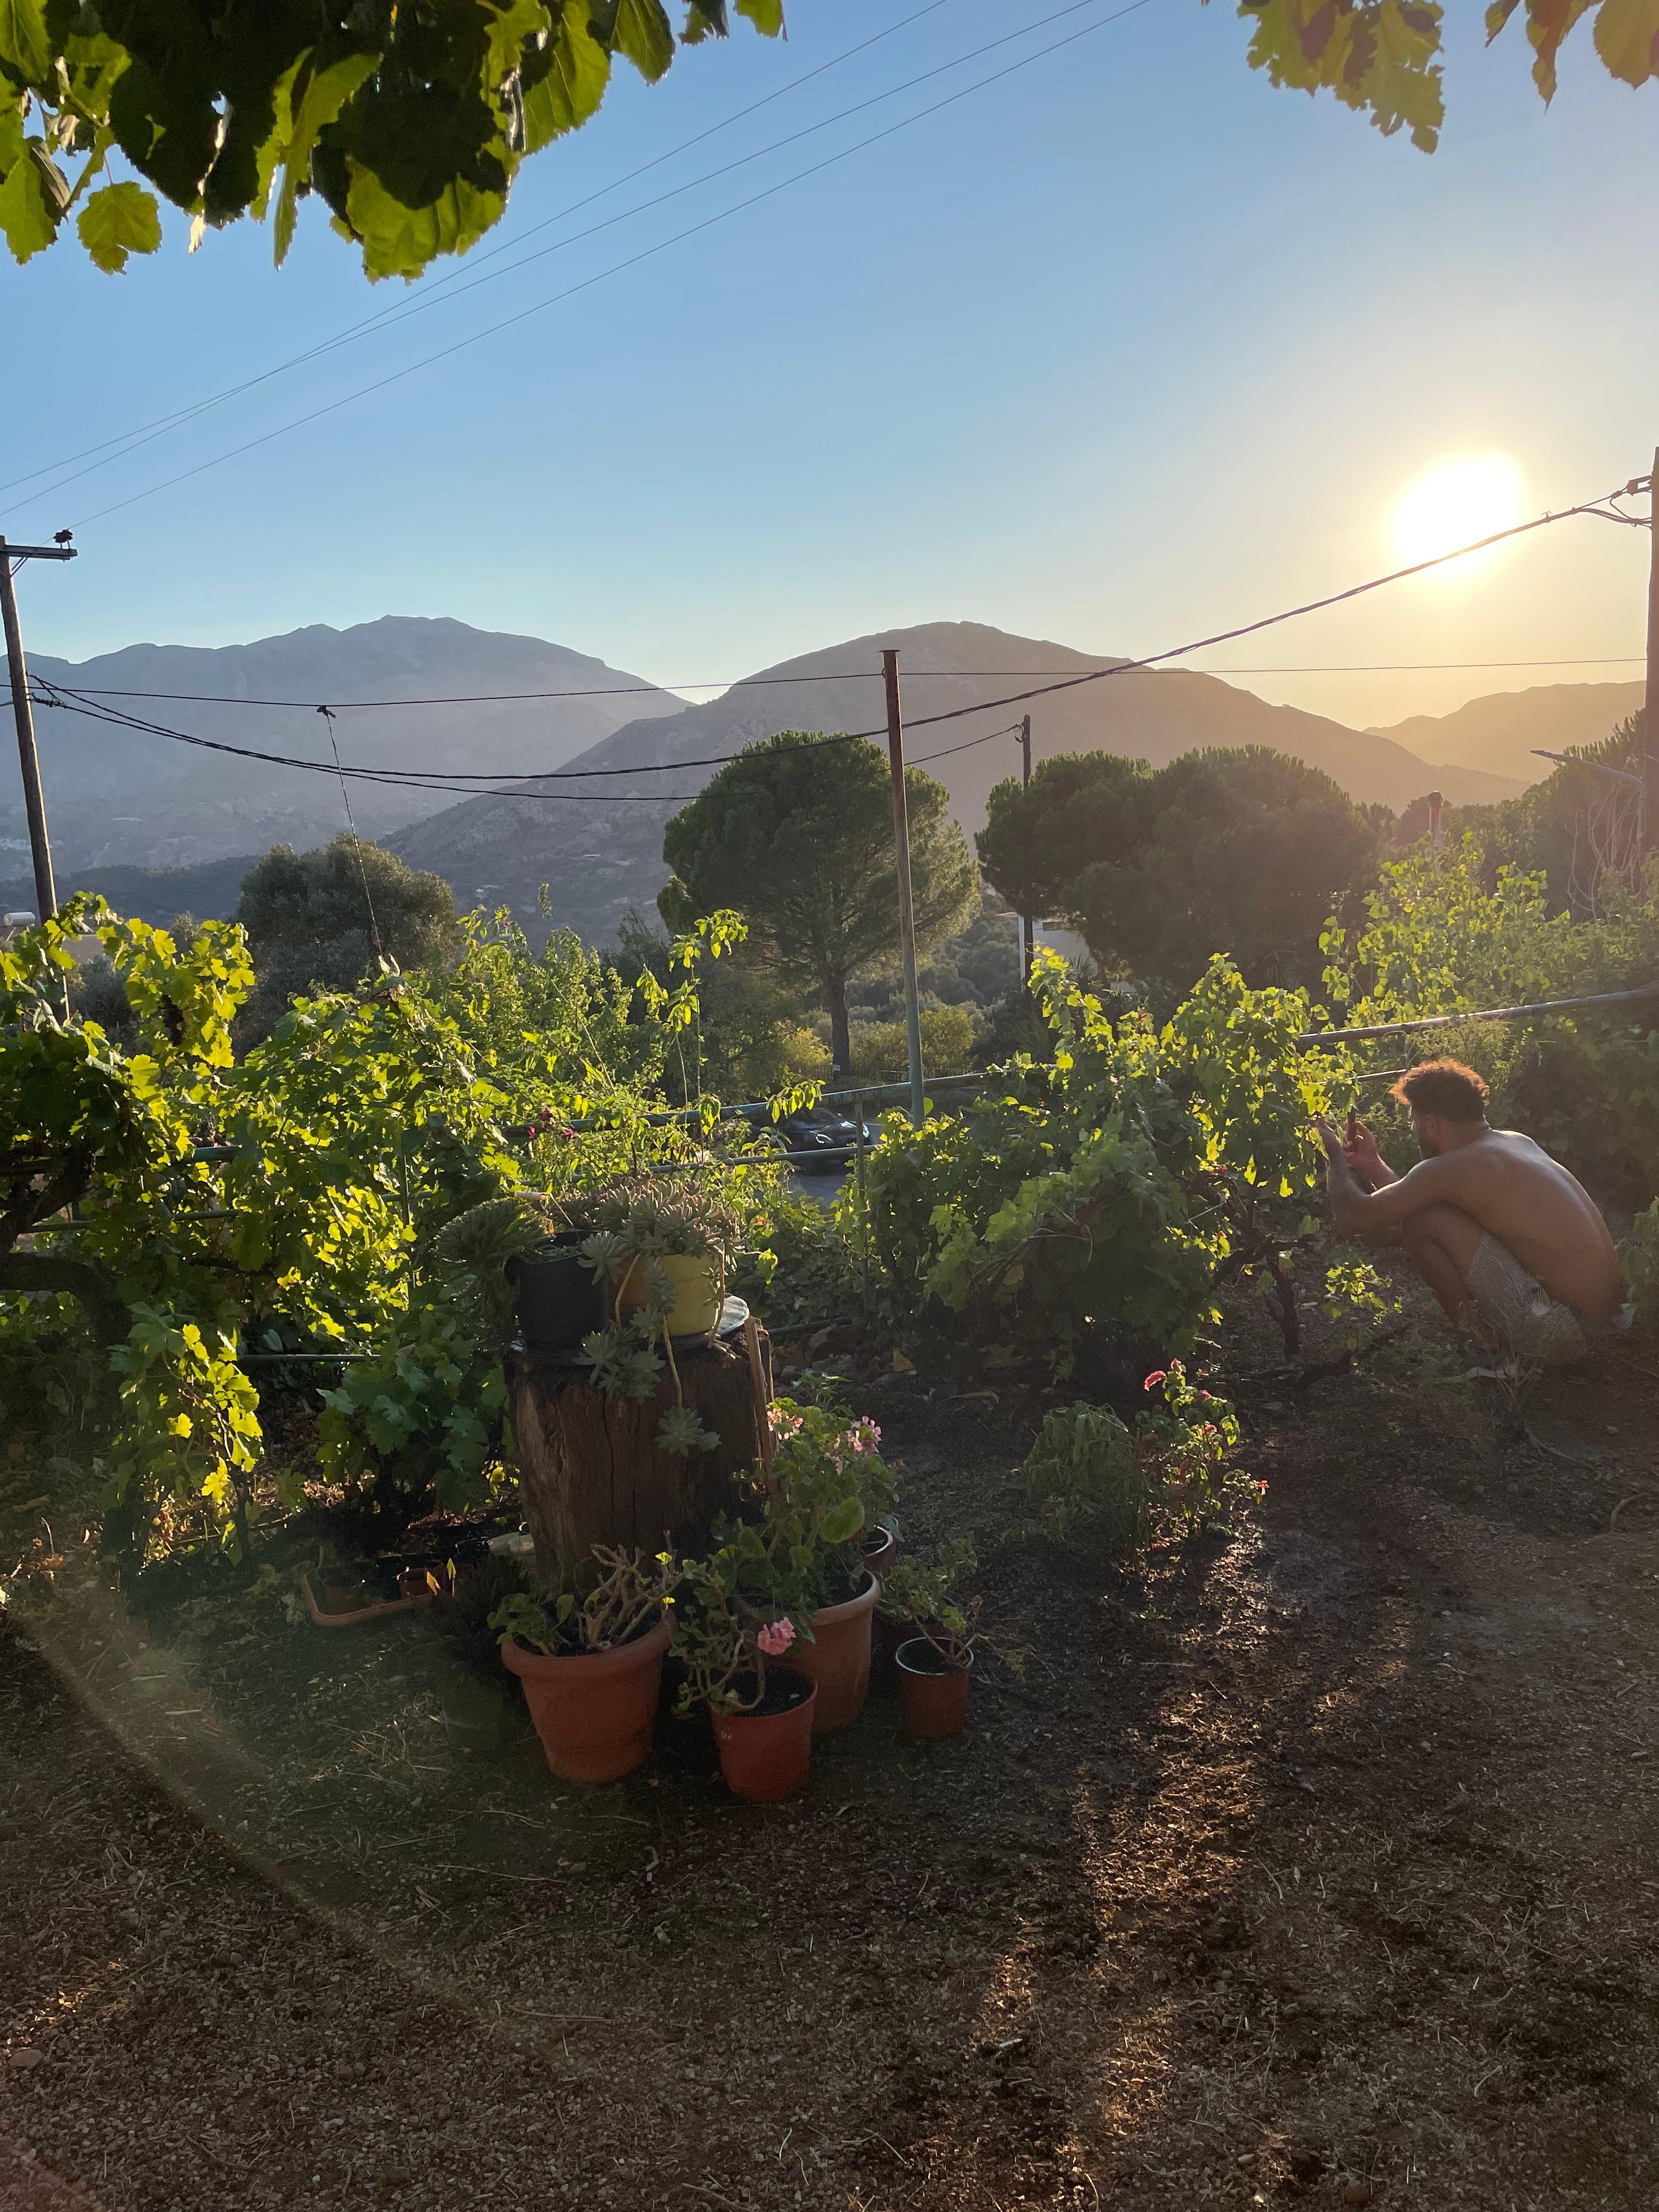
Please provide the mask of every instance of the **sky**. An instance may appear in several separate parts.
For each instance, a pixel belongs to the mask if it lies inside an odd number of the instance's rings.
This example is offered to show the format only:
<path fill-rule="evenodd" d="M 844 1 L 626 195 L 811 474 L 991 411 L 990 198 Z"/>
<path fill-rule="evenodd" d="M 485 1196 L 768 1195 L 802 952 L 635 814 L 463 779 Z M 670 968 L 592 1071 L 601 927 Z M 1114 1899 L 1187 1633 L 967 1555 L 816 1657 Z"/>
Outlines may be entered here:
<path fill-rule="evenodd" d="M 667 684 L 714 684 L 845 637 L 927 621 L 967 619 L 1106 654 L 1152 654 L 1397 567 L 1400 501 L 1443 465 L 1479 458 L 1510 463 L 1523 516 L 1578 501 L 1649 471 L 1659 431 L 1659 301 L 1649 240 L 1659 173 L 1658 93 L 1614 84 L 1577 30 L 1549 110 L 1537 99 L 1519 19 L 1487 50 L 1472 6 L 1448 23 L 1447 129 L 1431 157 L 1333 101 L 1274 89 L 1244 64 L 1247 28 L 1220 0 L 1091 0 L 1042 28 L 1066 0 L 943 0 L 911 21 L 921 0 L 791 0 L 787 45 L 750 33 L 684 52 L 655 88 L 622 65 L 599 118 L 525 166 L 503 224 L 437 286 L 370 285 L 313 200 L 283 269 L 252 223 L 209 235 L 193 257 L 179 217 L 159 255 L 103 276 L 69 240 L 22 269 L 0 260 L 0 318 L 31 339 L 0 353 L 0 481 L 15 478 L 266 370 L 370 317 L 422 311 L 275 377 L 112 464 L 0 490 L 0 526 L 16 541 L 74 526 L 81 558 L 22 570 L 19 598 L 30 648 L 76 659 L 140 640 L 210 645 L 398 613 L 547 636 Z M 1533 533 L 1476 566 L 1438 572 L 1189 659 L 1263 695 L 1364 726 L 1534 683 L 1634 677 L 1644 635 L 1647 537 L 1583 519 Z M 1029 65 L 628 267 L 615 265 L 1029 55 Z M 349 395 L 576 284 L 584 289 L 359 399 Z M 605 189 L 772 93 L 769 105 L 618 190 Z M 873 98 L 878 103 L 772 153 L 774 143 Z M 795 80 L 888 32 L 805 85 Z"/>

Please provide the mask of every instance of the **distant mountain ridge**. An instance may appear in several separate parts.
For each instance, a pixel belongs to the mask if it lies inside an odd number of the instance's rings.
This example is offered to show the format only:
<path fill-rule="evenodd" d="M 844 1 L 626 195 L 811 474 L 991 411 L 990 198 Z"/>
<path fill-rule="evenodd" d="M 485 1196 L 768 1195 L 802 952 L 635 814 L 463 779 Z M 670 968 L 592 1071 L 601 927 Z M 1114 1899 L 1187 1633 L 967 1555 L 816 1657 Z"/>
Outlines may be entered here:
<path fill-rule="evenodd" d="M 965 830 L 981 826 L 991 787 L 1019 767 L 1011 726 L 1030 708 L 1035 758 L 1103 748 L 1160 764 L 1197 747 L 1266 744 L 1324 769 L 1356 798 L 1401 808 L 1437 782 L 1456 804 L 1509 797 L 1521 784 L 1469 769 L 1431 766 L 1391 738 L 1264 701 L 1212 675 L 1131 669 L 1121 660 L 972 623 L 936 623 L 856 638 L 775 665 L 696 707 L 569 647 L 447 621 L 395 617 L 342 630 L 319 625 L 242 646 L 211 649 L 138 644 L 79 665 L 37 658 L 40 677 L 87 691 L 200 695 L 111 702 L 185 733 L 329 764 L 330 728 L 315 710 L 324 702 L 340 709 L 331 726 L 347 763 L 437 773 L 504 772 L 507 794 L 467 799 L 353 781 L 351 805 L 360 830 L 449 879 L 461 904 L 507 904 L 538 931 L 538 888 L 548 883 L 554 918 L 603 943 L 629 905 L 648 906 L 663 879 L 662 826 L 717 770 L 712 763 L 781 728 L 884 731 L 881 647 L 898 647 L 910 758 L 945 782 Z M 314 847 L 344 826 L 340 790 L 331 774 L 251 762 L 40 708 L 36 719 L 60 880 L 106 884 L 146 918 L 228 911 L 249 858 L 279 840 Z M 0 877 L 26 878 L 27 862 L 15 768 L 0 771 Z M 561 784 L 516 784 L 515 778 L 556 769 L 639 770 Z M 480 696 L 535 691 L 580 694 L 553 700 Z M 1072 675 L 1100 679 L 1044 690 Z M 396 705 L 437 696 L 449 706 Z"/>
<path fill-rule="evenodd" d="M 482 631 L 453 620 L 393 617 L 340 630 L 318 624 L 276 637 L 217 648 L 138 644 L 79 664 L 31 654 L 34 676 L 87 691 L 187 694 L 198 698 L 110 698 L 109 706 L 188 734 L 328 763 L 330 728 L 315 709 L 323 702 L 340 709 L 333 726 L 347 762 L 440 772 L 495 769 L 514 776 L 556 766 L 625 725 L 680 711 L 680 700 L 603 661 L 541 639 Z M 38 706 L 35 720 L 55 854 L 66 872 L 111 864 L 149 867 L 191 865 L 260 850 L 280 840 L 312 847 L 331 837 L 345 822 L 338 781 L 326 775 L 245 760 Z M 361 830 L 377 837 L 451 803 L 451 794 L 353 781 L 351 803 Z M 14 756 L 5 750 L 0 772 L 0 852 L 24 854 L 21 795 Z M 545 691 L 618 695 L 477 702 L 472 694 Z M 463 700 L 453 706 L 398 706 L 380 702 L 437 696 Z"/>
<path fill-rule="evenodd" d="M 1419 715 L 1370 732 L 1403 745 L 1428 763 L 1510 777 L 1529 785 L 1553 773 L 1553 763 L 1537 757 L 1537 749 L 1555 752 L 1601 741 L 1643 705 L 1644 684 L 1634 681 L 1534 686 L 1520 691 L 1482 696 L 1442 716 Z"/>
<path fill-rule="evenodd" d="M 897 646 L 908 729 L 906 757 L 944 781 L 966 831 L 982 827 L 990 789 L 1019 768 L 1018 741 L 1004 731 L 1030 706 L 1035 757 L 1102 749 L 1162 764 L 1194 748 L 1266 744 L 1325 769 L 1357 799 L 1401 809 L 1437 781 L 1456 804 L 1485 803 L 1513 795 L 1521 787 L 1510 780 L 1458 770 L 1431 771 L 1403 745 L 1291 708 L 1274 706 L 1212 676 L 1134 670 L 1001 707 L 986 704 L 1066 677 L 1125 667 L 1123 661 L 968 623 L 941 623 L 863 636 L 771 667 L 712 702 L 623 728 L 567 764 L 568 769 L 641 770 L 548 795 L 523 793 L 464 801 L 385 841 L 416 866 L 446 876 L 461 900 L 508 903 L 533 927 L 538 887 L 546 883 L 553 920 L 599 943 L 611 936 L 629 906 L 648 907 L 667 876 L 659 853 L 665 821 L 718 770 L 686 766 L 672 775 L 648 772 L 726 755 L 784 728 L 880 731 L 885 725 L 879 659 L 884 645 Z"/>

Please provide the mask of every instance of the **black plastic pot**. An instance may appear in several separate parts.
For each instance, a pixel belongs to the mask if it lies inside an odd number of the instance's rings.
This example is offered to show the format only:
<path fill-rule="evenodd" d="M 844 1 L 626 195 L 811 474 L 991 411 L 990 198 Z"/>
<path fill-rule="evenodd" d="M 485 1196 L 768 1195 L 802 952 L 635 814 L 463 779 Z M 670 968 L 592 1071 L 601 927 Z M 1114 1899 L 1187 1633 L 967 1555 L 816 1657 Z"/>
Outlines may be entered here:
<path fill-rule="evenodd" d="M 574 1350 L 587 1334 L 607 1325 L 603 1289 L 594 1273 L 580 1263 L 579 1234 L 557 1239 L 552 1250 L 534 1255 L 516 1255 L 507 1263 L 507 1274 L 514 1289 L 520 1340 L 527 1352 L 556 1352 Z"/>

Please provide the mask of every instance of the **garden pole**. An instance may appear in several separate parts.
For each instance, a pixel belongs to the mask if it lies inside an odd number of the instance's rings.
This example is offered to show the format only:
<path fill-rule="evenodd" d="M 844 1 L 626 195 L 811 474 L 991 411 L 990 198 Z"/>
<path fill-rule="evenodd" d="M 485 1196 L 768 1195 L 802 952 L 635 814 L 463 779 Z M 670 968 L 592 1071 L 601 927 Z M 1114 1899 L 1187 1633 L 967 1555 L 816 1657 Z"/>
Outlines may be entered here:
<path fill-rule="evenodd" d="M 1646 672 L 1644 708 L 1644 746 L 1638 827 L 1638 858 L 1644 860 L 1659 830 L 1659 453 L 1656 450 L 1649 485 L 1650 495 L 1650 561 L 1646 647 Z"/>
<path fill-rule="evenodd" d="M 905 996 L 910 1108 L 913 1126 L 921 1127 L 925 1116 L 924 1084 L 920 1031 L 919 1003 L 902 718 L 896 649 L 886 648 L 883 652 L 896 838 L 903 985 Z"/>
<path fill-rule="evenodd" d="M 44 923 L 57 912 L 57 898 L 19 620 L 13 586 L 12 562 L 29 558 L 66 560 L 76 556 L 72 545 L 10 547 L 3 536 L 0 536 L 0 612 L 3 626 L 36 894 L 38 919 Z"/>
<path fill-rule="evenodd" d="M 1023 984 L 1029 988 L 1034 955 L 1034 915 L 1029 909 L 1022 915 Z M 1023 717 L 1021 730 L 1023 790 L 1029 793 L 1031 778 L 1031 718 L 1029 713 Z"/>

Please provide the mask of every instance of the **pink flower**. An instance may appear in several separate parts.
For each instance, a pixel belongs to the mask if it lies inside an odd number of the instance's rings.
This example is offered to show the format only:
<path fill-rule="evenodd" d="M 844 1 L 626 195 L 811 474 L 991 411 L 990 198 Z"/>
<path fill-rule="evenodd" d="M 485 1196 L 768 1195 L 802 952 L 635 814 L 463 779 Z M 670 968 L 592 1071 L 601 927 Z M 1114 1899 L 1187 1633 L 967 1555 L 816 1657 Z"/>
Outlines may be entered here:
<path fill-rule="evenodd" d="M 756 1641 L 760 1650 L 768 1656 L 777 1657 L 786 1653 L 794 1640 L 796 1632 L 792 1623 L 786 1616 L 758 1630 Z"/>
<path fill-rule="evenodd" d="M 1158 1370 L 1152 1372 L 1145 1379 L 1143 1389 L 1148 1392 L 1166 1382 L 1168 1370 Z"/>

